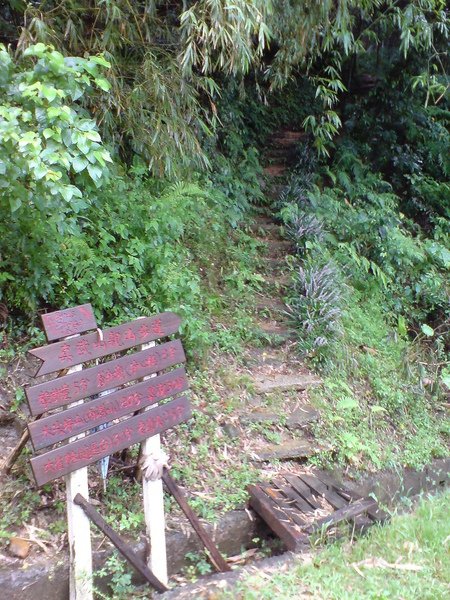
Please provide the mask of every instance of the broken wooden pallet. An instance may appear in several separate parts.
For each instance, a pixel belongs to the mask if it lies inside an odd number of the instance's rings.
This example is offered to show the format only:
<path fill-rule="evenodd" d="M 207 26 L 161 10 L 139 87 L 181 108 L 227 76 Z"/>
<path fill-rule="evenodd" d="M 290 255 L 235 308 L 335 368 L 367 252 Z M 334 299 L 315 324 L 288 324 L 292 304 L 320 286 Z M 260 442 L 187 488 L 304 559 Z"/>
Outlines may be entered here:
<path fill-rule="evenodd" d="M 377 502 L 371 498 L 364 498 L 338 484 L 327 475 L 321 472 L 295 474 L 289 473 L 282 473 L 269 484 L 250 485 L 248 489 L 250 494 L 250 505 L 266 522 L 269 526 L 283 541 L 289 550 L 296 551 L 309 543 L 309 536 L 325 526 L 334 525 L 342 521 L 353 520 L 360 526 L 365 526 L 374 522 L 385 520 L 388 515 L 378 507 Z M 324 516 L 327 506 L 333 510 Z"/>

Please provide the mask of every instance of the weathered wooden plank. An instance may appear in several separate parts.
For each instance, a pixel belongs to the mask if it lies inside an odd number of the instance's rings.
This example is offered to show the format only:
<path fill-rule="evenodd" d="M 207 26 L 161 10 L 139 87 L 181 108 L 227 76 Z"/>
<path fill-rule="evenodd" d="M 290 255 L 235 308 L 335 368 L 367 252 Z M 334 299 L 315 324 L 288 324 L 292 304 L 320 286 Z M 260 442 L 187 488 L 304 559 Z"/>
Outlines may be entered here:
<path fill-rule="evenodd" d="M 97 323 L 90 303 L 70 308 L 41 315 L 42 320 L 45 333 L 48 341 L 58 339 L 80 333 L 97 328 Z"/>
<path fill-rule="evenodd" d="M 162 478 L 168 490 L 173 496 L 196 532 L 205 548 L 209 551 L 213 564 L 219 572 L 231 571 L 230 567 L 218 550 L 212 539 L 204 528 L 200 521 L 187 502 L 182 491 L 171 476 L 169 472 L 165 468 Z"/>
<path fill-rule="evenodd" d="M 325 498 L 325 499 L 333 508 L 337 509 L 344 508 L 349 505 L 347 501 L 346 501 L 340 496 L 331 488 L 330 488 L 314 476 L 307 474 L 300 473 L 299 476 L 302 481 L 313 491 Z"/>
<path fill-rule="evenodd" d="M 28 427 L 33 445 L 36 450 L 52 445 L 73 436 L 151 405 L 164 399 L 187 390 L 189 386 L 184 368 L 178 368 L 170 372 L 134 385 L 126 387 L 118 391 L 30 423 Z"/>
<path fill-rule="evenodd" d="M 303 527 L 305 523 L 303 519 L 300 516 L 298 508 L 295 503 L 295 501 L 290 498 L 277 487 L 273 487 L 269 485 L 260 485 L 261 489 L 274 501 L 292 522 L 293 526 Z"/>
<path fill-rule="evenodd" d="M 290 498 L 295 501 L 297 508 L 302 512 L 306 514 L 313 512 L 315 510 L 314 507 L 309 504 L 292 486 L 292 484 L 283 486 L 283 492 L 288 493 Z M 286 482 L 289 483 L 291 482 Z"/>
<path fill-rule="evenodd" d="M 31 414 L 36 415 L 44 412 L 96 394 L 102 391 L 113 388 L 162 370 L 175 364 L 185 362 L 185 356 L 180 340 L 175 340 L 143 351 L 134 353 L 100 365 L 86 369 L 81 373 L 74 373 L 52 381 L 36 385 L 25 389 Z"/>
<path fill-rule="evenodd" d="M 326 485 L 333 488 L 339 495 L 349 502 L 364 499 L 361 495 L 340 486 L 327 474 L 322 471 L 318 471 L 316 474 L 319 479 Z M 374 522 L 383 522 L 389 519 L 389 514 L 377 506 L 373 509 L 367 510 L 367 514 Z"/>
<path fill-rule="evenodd" d="M 331 514 L 316 521 L 304 530 L 305 532 L 310 533 L 316 532 L 325 526 L 333 525 L 345 520 L 349 520 L 375 507 L 377 503 L 373 500 L 360 500 L 346 506 L 348 507 L 340 509 Z"/>
<path fill-rule="evenodd" d="M 190 418 L 191 414 L 190 403 L 186 397 L 182 396 L 151 410 L 125 420 L 118 424 L 31 459 L 31 464 L 36 483 L 40 486 L 61 476 L 81 468 L 154 435 L 162 432 Z"/>
<path fill-rule="evenodd" d="M 279 518 L 279 509 L 276 510 L 273 503 L 261 489 L 256 485 L 250 485 L 248 489 L 250 496 L 250 504 L 254 509 L 264 520 L 269 526 L 283 541 L 289 550 L 296 551 L 298 544 L 305 538 L 302 534 L 296 531 L 285 522 Z"/>
<path fill-rule="evenodd" d="M 89 518 L 100 530 L 105 535 L 106 535 L 117 549 L 132 566 L 158 591 L 163 592 L 169 589 L 160 581 L 156 577 L 147 566 L 121 538 L 103 518 L 98 512 L 81 494 L 77 494 L 74 499 L 74 502 L 81 507 Z"/>
<path fill-rule="evenodd" d="M 114 327 L 103 330 L 103 339 L 100 339 L 98 332 L 91 333 L 75 338 L 66 340 L 31 350 L 28 352 L 44 361 L 35 375 L 38 376 L 50 373 L 115 353 L 124 351 L 132 347 L 174 334 L 179 328 L 181 321 L 180 317 L 172 312 L 165 312 L 155 316 L 142 318 Z"/>
<path fill-rule="evenodd" d="M 316 500 L 308 486 L 301 481 L 298 477 L 294 475 L 290 475 L 286 474 L 285 477 L 286 481 L 290 484 L 299 495 L 305 501 L 309 504 L 311 508 L 310 510 L 321 509 L 322 505 Z M 308 510 L 304 512 L 309 512 Z"/>
<path fill-rule="evenodd" d="M 301 526 L 305 525 L 306 521 L 301 515 L 301 513 L 306 514 L 311 512 L 312 508 L 289 486 L 285 484 L 280 480 L 274 480 L 274 484 L 278 487 L 280 493 L 285 497 L 291 508 L 297 512 L 296 522 Z M 304 510 L 305 507 L 308 510 Z"/>

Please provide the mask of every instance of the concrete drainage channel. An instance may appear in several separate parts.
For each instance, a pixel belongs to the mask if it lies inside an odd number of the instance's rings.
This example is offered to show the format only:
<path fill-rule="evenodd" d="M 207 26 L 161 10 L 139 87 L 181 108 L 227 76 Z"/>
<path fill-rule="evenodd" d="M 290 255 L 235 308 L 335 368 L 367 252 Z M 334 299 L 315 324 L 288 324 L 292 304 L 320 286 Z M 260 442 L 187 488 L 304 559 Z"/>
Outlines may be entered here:
<path fill-rule="evenodd" d="M 450 480 L 449 473 L 450 459 L 439 459 L 419 472 L 408 469 L 398 472 L 384 472 L 364 479 L 356 483 L 346 479 L 338 472 L 332 472 L 333 477 L 362 496 L 375 495 L 380 503 L 393 507 L 399 504 L 403 498 L 411 498 L 422 492 L 435 492 L 447 486 Z M 0 565 L 0 597 L 10 600 L 65 600 L 69 599 L 68 586 L 68 561 L 66 557 L 50 564 L 44 559 L 28 564 L 12 561 L 10 565 Z M 224 515 L 214 527 L 209 527 L 220 550 L 227 555 L 235 555 L 254 545 L 252 541 L 256 536 L 261 539 L 269 537 L 270 533 L 266 526 L 256 515 L 251 520 L 246 510 L 235 510 Z M 181 572 L 187 564 L 185 555 L 190 552 L 199 552 L 201 548 L 197 537 L 194 533 L 168 532 L 167 538 L 169 570 L 172 575 Z M 229 587 L 244 574 L 249 567 L 244 567 L 227 574 L 218 574 L 203 578 L 196 584 L 179 587 L 159 597 L 169 600 L 198 597 L 200 588 L 211 590 L 215 585 L 226 583 Z M 292 560 L 293 553 L 284 553 L 283 555 L 274 557 L 253 563 L 251 568 L 269 566 Z M 105 550 L 94 553 L 94 562 L 96 570 L 101 569 L 112 550 Z M 145 555 L 145 542 L 136 544 L 135 549 L 141 556 Z M 105 581 L 98 580 L 97 584 L 100 589 L 105 590 Z"/>

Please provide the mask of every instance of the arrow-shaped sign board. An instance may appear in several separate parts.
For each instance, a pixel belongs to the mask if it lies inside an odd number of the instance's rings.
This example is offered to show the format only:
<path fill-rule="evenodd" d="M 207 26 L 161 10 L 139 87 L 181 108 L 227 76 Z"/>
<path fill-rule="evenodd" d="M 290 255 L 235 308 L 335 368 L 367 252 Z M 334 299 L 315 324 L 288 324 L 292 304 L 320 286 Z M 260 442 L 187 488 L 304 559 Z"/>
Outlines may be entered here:
<path fill-rule="evenodd" d="M 103 330 L 101 337 L 97 331 L 28 351 L 33 355 L 44 361 L 35 375 L 39 376 L 69 368 L 76 365 L 129 349 L 134 346 L 141 345 L 172 334 L 178 331 L 181 321 L 180 317 L 171 312 L 165 312 L 155 316 L 137 319 L 131 322 Z M 42 317 L 48 319 L 54 313 Z M 75 309 L 71 309 L 77 313 Z"/>
<path fill-rule="evenodd" d="M 31 414 L 37 415 L 74 402 L 160 371 L 175 364 L 185 362 L 185 356 L 180 340 L 175 340 L 151 348 L 122 357 L 106 363 L 64 376 L 54 380 L 26 388 L 25 391 Z"/>
<path fill-rule="evenodd" d="M 110 393 L 84 403 L 35 421 L 28 425 L 30 436 L 34 449 L 38 450 L 92 429 L 108 421 L 113 421 L 133 412 L 143 409 L 169 397 L 187 390 L 189 388 L 184 368 L 178 368 L 159 376 L 150 378 L 140 383 L 125 387 L 115 392 Z"/>
<path fill-rule="evenodd" d="M 31 459 L 31 465 L 38 487 L 46 483 L 89 464 L 96 462 L 104 457 L 112 454 L 164 431 L 190 418 L 191 414 L 190 403 L 186 397 L 182 396 L 165 404 L 143 413 L 124 420 L 117 424 Z"/>

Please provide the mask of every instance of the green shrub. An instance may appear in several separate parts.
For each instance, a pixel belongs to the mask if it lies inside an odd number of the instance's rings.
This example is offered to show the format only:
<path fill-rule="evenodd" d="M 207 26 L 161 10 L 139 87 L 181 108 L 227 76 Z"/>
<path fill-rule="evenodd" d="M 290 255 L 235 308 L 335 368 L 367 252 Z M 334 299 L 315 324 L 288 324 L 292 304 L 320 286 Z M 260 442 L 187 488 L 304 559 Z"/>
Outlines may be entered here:
<path fill-rule="evenodd" d="M 111 161 L 109 153 L 103 145 L 95 123 L 77 102 L 95 85 L 107 90 L 109 84 L 100 74 L 100 67 L 108 67 L 108 63 L 101 57 L 80 58 L 66 57 L 43 43 L 28 48 L 19 64 L 14 61 L 4 46 L 0 46 L 0 252 L 2 263 L 0 278 L 0 299 L 12 308 L 30 312 L 35 310 L 39 299 L 48 296 L 53 283 L 47 279 L 50 264 L 59 255 L 62 236 L 70 233 L 76 235 L 78 231 L 77 215 L 86 210 L 90 202 L 90 193 L 102 184 L 108 174 L 107 163 Z"/>

